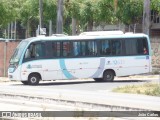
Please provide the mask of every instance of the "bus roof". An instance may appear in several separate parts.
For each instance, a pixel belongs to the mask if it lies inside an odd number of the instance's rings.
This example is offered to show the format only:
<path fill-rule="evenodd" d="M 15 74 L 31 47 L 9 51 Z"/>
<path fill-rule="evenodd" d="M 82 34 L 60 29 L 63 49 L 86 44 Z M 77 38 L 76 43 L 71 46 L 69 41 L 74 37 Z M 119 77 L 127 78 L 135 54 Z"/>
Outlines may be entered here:
<path fill-rule="evenodd" d="M 123 34 L 111 35 L 98 35 L 96 36 L 88 35 L 72 36 L 46 36 L 48 37 L 42 36 L 34 37 L 26 39 L 24 40 L 26 41 L 35 42 L 33 41 L 48 40 L 55 40 L 53 41 L 62 40 L 84 40 L 95 39 L 99 40 L 97 39 L 112 39 L 116 38 L 114 39 L 121 38 L 130 38 L 145 37 L 149 37 L 145 34 L 141 33 L 136 34 L 128 33 L 127 34 Z"/>
<path fill-rule="evenodd" d="M 82 36 L 80 35 L 91 36 L 100 36 L 113 35 L 120 35 L 125 34 L 121 31 L 92 31 L 90 32 L 83 32 L 79 35 Z"/>

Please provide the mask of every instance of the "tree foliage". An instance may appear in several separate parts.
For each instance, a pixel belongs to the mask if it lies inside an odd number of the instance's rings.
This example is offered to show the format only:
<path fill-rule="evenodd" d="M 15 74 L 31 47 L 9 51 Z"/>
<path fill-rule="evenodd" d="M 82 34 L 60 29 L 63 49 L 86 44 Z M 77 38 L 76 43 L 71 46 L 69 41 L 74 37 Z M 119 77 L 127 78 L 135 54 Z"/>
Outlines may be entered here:
<path fill-rule="evenodd" d="M 75 18 L 79 24 L 80 27 L 84 30 L 86 30 L 86 28 L 92 29 L 93 25 L 93 23 L 100 24 L 100 23 L 113 24 L 120 22 L 126 24 L 126 25 L 143 22 L 142 21 L 143 9 L 143 4 L 144 0 L 64 0 L 64 19 L 65 27 L 63 28 L 67 28 L 66 32 L 70 30 L 68 26 L 70 26 L 72 22 L 71 23 L 72 18 Z M 32 29 L 38 26 L 39 20 L 39 0 L 0 0 L 0 28 L 4 28 L 7 27 L 7 24 L 15 20 L 20 21 L 20 22 L 25 29 L 28 23 L 30 27 L 30 29 Z M 52 26 L 56 26 L 57 8 L 57 0 L 43 0 L 43 16 L 44 26 L 48 28 L 49 20 L 53 20 L 52 21 L 54 25 Z M 160 0 L 151 0 L 151 9 L 157 11 L 157 13 L 160 13 Z M 115 1 L 117 1 L 118 2 L 116 6 L 115 5 Z"/>
<path fill-rule="evenodd" d="M 122 1 L 118 1 L 118 7 L 116 15 L 118 19 L 119 20 L 125 24 L 130 25 L 128 24 L 133 24 L 138 22 L 138 23 L 142 20 L 143 12 L 143 0 L 120 0 Z"/>

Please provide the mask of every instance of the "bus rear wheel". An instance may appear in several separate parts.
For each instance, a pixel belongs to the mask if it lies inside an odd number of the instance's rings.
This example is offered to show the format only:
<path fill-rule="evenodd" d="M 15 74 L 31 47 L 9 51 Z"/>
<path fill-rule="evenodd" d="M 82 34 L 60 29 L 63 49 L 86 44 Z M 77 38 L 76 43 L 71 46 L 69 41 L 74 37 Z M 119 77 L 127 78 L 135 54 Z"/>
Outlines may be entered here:
<path fill-rule="evenodd" d="M 110 70 L 106 70 L 103 75 L 103 81 L 106 82 L 113 82 L 115 74 L 114 71 Z"/>
<path fill-rule="evenodd" d="M 28 84 L 31 85 L 38 85 L 40 80 L 40 76 L 37 74 L 31 74 L 30 76 L 29 74 L 28 80 Z"/>

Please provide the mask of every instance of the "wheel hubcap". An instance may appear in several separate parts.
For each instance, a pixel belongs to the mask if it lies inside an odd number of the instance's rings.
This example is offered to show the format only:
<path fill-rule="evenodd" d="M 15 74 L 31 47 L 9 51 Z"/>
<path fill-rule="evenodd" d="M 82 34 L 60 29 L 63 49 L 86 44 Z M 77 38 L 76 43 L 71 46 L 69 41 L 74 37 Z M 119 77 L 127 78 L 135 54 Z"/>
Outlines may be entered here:
<path fill-rule="evenodd" d="M 36 77 L 32 77 L 31 80 L 32 83 L 35 83 L 37 81 Z"/>
<path fill-rule="evenodd" d="M 107 74 L 106 78 L 107 76 L 107 79 L 109 79 L 111 78 L 111 75 Z"/>

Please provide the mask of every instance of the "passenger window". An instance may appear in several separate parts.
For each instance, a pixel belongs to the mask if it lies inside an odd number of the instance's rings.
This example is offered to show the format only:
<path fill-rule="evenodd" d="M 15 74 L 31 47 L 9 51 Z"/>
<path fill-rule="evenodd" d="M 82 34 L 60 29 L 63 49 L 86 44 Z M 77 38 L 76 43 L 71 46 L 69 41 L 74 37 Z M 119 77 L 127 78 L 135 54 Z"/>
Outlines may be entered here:
<path fill-rule="evenodd" d="M 52 51 L 53 57 L 60 57 L 60 42 L 53 42 L 52 45 Z"/>
<path fill-rule="evenodd" d="M 145 53 L 145 55 L 148 54 L 149 54 L 148 51 L 148 47 L 147 40 L 143 38 L 137 38 L 135 39 L 126 39 L 125 42 L 125 46 L 126 50 L 125 48 L 126 54 L 127 55 L 144 55 Z"/>
<path fill-rule="evenodd" d="M 65 57 L 70 57 L 72 54 L 72 50 L 71 49 L 72 45 L 71 47 L 71 42 L 63 42 L 62 45 L 62 56 Z"/>
<path fill-rule="evenodd" d="M 125 47 L 126 55 L 134 55 L 138 54 L 137 45 L 137 40 L 133 39 L 126 39 L 125 42 Z"/>
<path fill-rule="evenodd" d="M 78 42 L 73 42 L 73 55 L 76 56 L 96 56 L 97 54 L 97 43 L 94 41 L 76 41 Z"/>
<path fill-rule="evenodd" d="M 138 54 L 143 55 L 148 55 L 149 54 L 147 40 L 145 39 L 137 39 L 137 44 Z"/>
<path fill-rule="evenodd" d="M 73 42 L 73 52 L 74 56 L 81 56 L 82 51 L 81 50 L 81 42 Z"/>
<path fill-rule="evenodd" d="M 122 47 L 121 40 L 112 40 L 112 55 L 121 55 L 122 53 Z"/>
<path fill-rule="evenodd" d="M 113 56 L 120 55 L 122 54 L 122 41 L 120 40 L 102 40 L 100 43 L 100 54 L 103 55 L 110 56 L 115 55 Z"/>
<path fill-rule="evenodd" d="M 102 42 L 101 40 L 101 44 L 100 47 L 101 45 L 100 49 L 102 49 L 100 51 L 101 55 L 111 55 L 111 47 L 112 49 L 110 40 L 103 40 Z"/>
<path fill-rule="evenodd" d="M 97 43 L 94 41 L 89 41 L 88 44 L 88 55 L 91 56 L 96 56 L 97 54 Z"/>
<path fill-rule="evenodd" d="M 86 56 L 87 54 L 87 48 L 86 50 L 87 46 L 87 42 L 83 41 L 80 42 L 80 41 L 76 42 L 73 42 L 73 55 L 76 56 Z"/>

